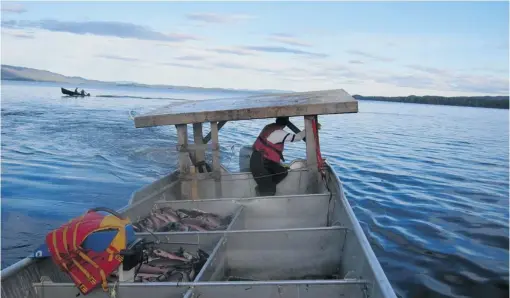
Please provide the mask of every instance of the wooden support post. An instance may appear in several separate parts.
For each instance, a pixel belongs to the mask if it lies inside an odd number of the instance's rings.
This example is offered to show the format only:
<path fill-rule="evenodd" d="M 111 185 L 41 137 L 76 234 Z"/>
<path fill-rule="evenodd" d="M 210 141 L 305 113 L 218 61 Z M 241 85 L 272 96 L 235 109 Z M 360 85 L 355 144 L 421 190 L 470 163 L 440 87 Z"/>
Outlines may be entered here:
<path fill-rule="evenodd" d="M 312 193 L 317 193 L 319 189 L 318 187 L 319 177 L 320 174 L 318 170 L 317 155 L 316 146 L 312 122 L 315 118 L 315 116 L 305 116 L 304 118 L 306 134 L 306 154 L 310 185 L 309 190 Z"/>
<path fill-rule="evenodd" d="M 211 137 L 213 148 L 213 154 L 212 169 L 216 180 L 215 185 L 216 198 L 221 198 L 222 194 L 221 183 L 221 170 L 220 157 L 219 134 L 218 122 L 211 122 Z"/>
<path fill-rule="evenodd" d="M 190 162 L 189 153 L 181 151 L 179 153 L 179 169 L 181 177 L 187 176 L 190 172 L 190 166 L 191 166 Z M 178 138 L 178 146 L 187 146 L 188 140 L 187 125 L 181 124 L 176 126 Z M 186 181 L 181 181 L 181 199 L 185 200 L 189 199 L 190 195 L 190 184 Z"/>
<path fill-rule="evenodd" d="M 203 140 L 203 143 L 206 144 L 211 140 L 212 128 L 211 130 L 206 136 Z M 220 121 L 218 124 L 218 131 L 225 125 L 227 121 Z"/>
<path fill-rule="evenodd" d="M 198 181 L 196 171 L 196 167 L 194 166 L 190 166 L 190 173 L 192 176 L 191 186 L 190 187 L 191 199 L 194 200 L 198 199 Z"/>
<path fill-rule="evenodd" d="M 193 126 L 194 144 L 197 145 L 201 145 L 203 144 L 203 140 L 202 123 L 194 123 Z M 201 161 L 205 161 L 205 150 L 197 149 L 194 153 L 194 158 L 195 164 Z"/>

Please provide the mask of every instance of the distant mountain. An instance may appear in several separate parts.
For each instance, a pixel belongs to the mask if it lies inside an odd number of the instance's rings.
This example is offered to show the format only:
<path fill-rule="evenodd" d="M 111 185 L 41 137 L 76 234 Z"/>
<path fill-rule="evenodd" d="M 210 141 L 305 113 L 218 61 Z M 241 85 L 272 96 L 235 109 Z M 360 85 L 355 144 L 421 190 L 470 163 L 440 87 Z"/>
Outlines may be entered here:
<path fill-rule="evenodd" d="M 75 84 L 95 84 L 106 83 L 104 82 L 90 80 L 79 77 L 69 77 L 43 70 L 34 69 L 14 66 L 6 65 L 1 65 L 1 79 L 4 80 L 25 81 L 44 82 L 66 83 Z"/>
<path fill-rule="evenodd" d="M 197 90 L 206 91 L 229 92 L 268 93 L 284 93 L 293 91 L 275 90 L 256 90 L 238 89 L 216 88 L 208 88 L 185 86 L 161 85 L 151 85 L 125 81 L 113 82 L 107 82 L 95 80 L 91 80 L 80 77 L 70 77 L 43 70 L 7 65 L 1 65 L 1 80 L 25 81 L 42 82 L 65 83 L 75 85 L 111 85 L 144 88 L 164 88 L 182 90 Z M 465 106 L 509 109 L 509 96 L 473 96 L 469 97 L 465 96 L 457 97 L 427 96 L 415 96 L 415 95 L 395 97 L 372 96 L 352 95 L 355 99 L 360 100 L 383 101 L 409 103 L 416 103 L 441 105 Z"/>
<path fill-rule="evenodd" d="M 187 86 L 161 85 L 151 85 L 125 81 L 113 82 L 109 82 L 87 79 L 80 77 L 70 77 L 44 70 L 7 65 L 3 64 L 1 67 L 1 80 L 22 81 L 42 82 L 65 83 L 75 85 L 83 85 L 87 84 L 100 85 L 111 85 L 132 87 L 155 88 L 163 88 L 185 90 L 199 90 L 225 92 L 240 92 L 263 93 L 275 93 L 290 92 L 292 91 L 274 90 L 257 90 L 239 89 L 217 88 L 207 88 Z"/>

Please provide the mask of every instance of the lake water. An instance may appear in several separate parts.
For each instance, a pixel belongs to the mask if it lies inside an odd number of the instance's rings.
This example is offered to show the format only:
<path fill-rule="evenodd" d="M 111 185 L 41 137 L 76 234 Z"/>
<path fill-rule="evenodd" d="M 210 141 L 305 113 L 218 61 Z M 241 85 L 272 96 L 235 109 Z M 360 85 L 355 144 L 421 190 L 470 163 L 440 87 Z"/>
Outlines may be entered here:
<path fill-rule="evenodd" d="M 404 297 L 508 297 L 508 232 L 509 156 L 508 110 L 376 102 L 359 102 L 359 114 L 320 116 L 322 153 L 337 171 L 345 186 L 347 196 L 381 264 L 398 295 Z M 176 135 L 174 127 L 135 129 L 131 116 L 140 113 L 172 102 L 171 98 L 194 100 L 239 96 L 233 93 L 175 91 L 128 87 L 84 88 L 92 94 L 113 95 L 120 97 L 65 98 L 61 96 L 58 84 L 2 82 L 1 99 L 1 134 L 2 156 L 1 221 L 2 269 L 24 257 L 43 242 L 47 232 L 92 207 L 103 206 L 116 209 L 126 205 L 133 191 L 176 169 L 175 151 Z M 259 131 L 268 121 L 259 120 L 229 123 L 220 131 L 222 162 L 233 171 L 238 170 L 238 151 L 241 146 L 252 143 Z M 287 146 L 286 160 L 304 156 L 304 143 Z M 297 118 L 295 124 L 302 129 L 304 123 Z"/>

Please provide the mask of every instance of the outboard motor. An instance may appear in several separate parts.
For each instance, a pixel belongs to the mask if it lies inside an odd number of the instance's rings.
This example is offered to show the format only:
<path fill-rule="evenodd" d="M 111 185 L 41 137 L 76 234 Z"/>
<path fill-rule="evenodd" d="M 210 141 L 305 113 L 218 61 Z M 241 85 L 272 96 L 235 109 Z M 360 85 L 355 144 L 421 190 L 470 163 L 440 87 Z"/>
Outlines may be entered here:
<path fill-rule="evenodd" d="M 250 145 L 246 145 L 242 147 L 241 146 L 239 153 L 239 166 L 240 172 L 250 172 L 250 160 L 252 152 L 252 146 Z"/>

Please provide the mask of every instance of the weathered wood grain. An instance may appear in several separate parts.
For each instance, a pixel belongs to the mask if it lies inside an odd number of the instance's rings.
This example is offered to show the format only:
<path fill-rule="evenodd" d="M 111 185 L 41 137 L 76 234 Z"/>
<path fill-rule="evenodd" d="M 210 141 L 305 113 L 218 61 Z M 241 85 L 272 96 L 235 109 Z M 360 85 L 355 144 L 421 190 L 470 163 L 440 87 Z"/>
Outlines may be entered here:
<path fill-rule="evenodd" d="M 166 106 L 135 118 L 135 127 L 147 127 L 167 125 L 242 120 L 272 118 L 283 116 L 291 117 L 296 116 L 351 113 L 358 113 L 358 101 L 342 89 L 321 91 L 299 92 L 280 94 L 259 95 L 235 98 L 228 98 L 194 101 L 187 101 Z"/>

